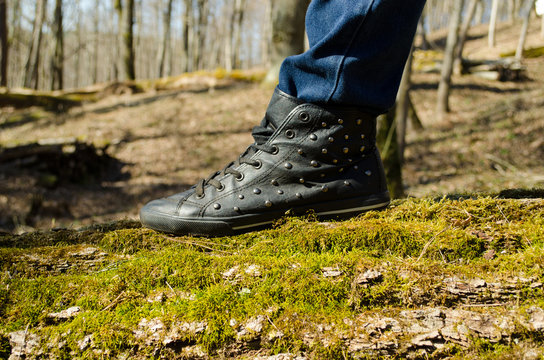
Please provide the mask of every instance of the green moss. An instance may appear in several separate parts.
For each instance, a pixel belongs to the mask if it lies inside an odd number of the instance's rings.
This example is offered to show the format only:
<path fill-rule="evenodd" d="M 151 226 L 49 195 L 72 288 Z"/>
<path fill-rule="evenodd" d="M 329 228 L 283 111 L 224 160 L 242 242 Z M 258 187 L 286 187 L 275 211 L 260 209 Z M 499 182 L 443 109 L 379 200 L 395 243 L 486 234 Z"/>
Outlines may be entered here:
<path fill-rule="evenodd" d="M 526 58 L 538 58 L 544 56 L 544 45 L 543 47 L 539 47 L 531 48 L 523 50 L 523 57 Z M 511 57 L 515 56 L 515 51 L 509 51 L 511 52 L 501 53 L 500 56 L 504 58 L 507 57 Z"/>
<path fill-rule="evenodd" d="M 544 200 L 517 200 L 475 196 L 468 199 L 410 199 L 396 202 L 384 212 L 371 212 L 351 220 L 322 223 L 309 216 L 305 218 L 283 218 L 270 230 L 236 236 L 210 239 L 185 237 L 172 237 L 142 228 L 131 222 L 105 224 L 78 230 L 31 233 L 19 236 L 5 235 L 1 238 L 0 334 L 31 327 L 44 336 L 44 342 L 66 342 L 65 346 L 54 350 L 59 357 L 67 357 L 73 350 L 82 357 L 95 358 L 91 350 L 79 350 L 78 340 L 93 333 L 95 346 L 113 356 L 124 353 L 156 356 L 166 350 L 160 345 L 148 345 L 133 333 L 142 318 L 162 320 L 168 332 L 175 323 L 205 321 L 208 327 L 202 333 L 185 335 L 185 343 L 198 344 L 211 353 L 235 341 L 238 329 L 230 324 L 233 319 L 240 325 L 260 315 L 266 315 L 262 334 L 279 329 L 284 336 L 268 342 L 265 338 L 254 340 L 252 334 L 246 335 L 250 341 L 258 341 L 272 352 L 304 352 L 318 358 L 343 359 L 346 353 L 342 335 L 348 336 L 350 329 L 343 321 L 365 312 L 378 312 L 390 308 L 409 308 L 423 306 L 454 306 L 463 300 L 445 292 L 444 278 L 457 278 L 461 280 L 482 279 L 490 283 L 511 283 L 513 278 L 530 278 L 515 282 L 510 294 L 501 295 L 500 301 L 521 306 L 542 305 L 543 289 L 530 284 L 544 281 Z M 102 263 L 95 267 L 63 272 L 26 270 L 37 258 L 44 262 L 72 261 L 69 255 L 87 247 L 87 243 L 107 253 Z M 334 324 L 334 332 L 327 333 L 327 345 L 318 341 L 312 346 L 300 341 L 306 333 L 315 331 L 314 324 Z M 83 311 L 67 322 L 51 324 L 46 315 L 71 306 L 79 306 Z M 381 272 L 380 279 L 369 284 L 357 283 L 358 277 L 370 269 Z M 499 350 L 482 347 L 472 349 L 475 354 L 495 354 Z M 495 253 L 490 257 L 483 257 L 490 251 Z M 480 300 L 485 301 L 486 294 L 482 292 Z M 327 275 L 328 268 L 337 271 Z"/>

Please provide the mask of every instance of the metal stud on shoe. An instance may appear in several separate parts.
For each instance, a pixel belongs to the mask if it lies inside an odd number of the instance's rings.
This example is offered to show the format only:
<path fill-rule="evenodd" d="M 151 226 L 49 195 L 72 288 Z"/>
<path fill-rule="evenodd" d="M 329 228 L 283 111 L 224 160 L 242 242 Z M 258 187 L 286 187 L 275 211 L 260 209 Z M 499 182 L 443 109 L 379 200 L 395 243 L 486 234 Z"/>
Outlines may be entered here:
<path fill-rule="evenodd" d="M 272 179 L 274 180 L 271 180 L 271 184 L 275 186 L 278 186 L 279 184 L 277 180 L 276 179 Z"/>
<path fill-rule="evenodd" d="M 322 149 L 322 154 L 327 154 L 328 152 L 329 151 L 325 148 Z"/>
<path fill-rule="evenodd" d="M 329 189 L 327 185 L 323 185 L 321 188 L 321 191 L 324 192 L 328 192 Z"/>
<path fill-rule="evenodd" d="M 299 155 L 303 155 L 304 153 L 302 149 L 298 149 L 297 151 Z"/>
<path fill-rule="evenodd" d="M 284 164 L 284 167 L 287 169 L 292 169 L 293 167 L 293 165 L 291 163 L 287 162 Z"/>
<path fill-rule="evenodd" d="M 345 154 L 349 153 L 349 148 L 345 147 L 344 149 L 343 147 L 343 153 Z"/>
<path fill-rule="evenodd" d="M 255 188 L 253 191 L 253 193 L 257 195 L 261 194 L 261 190 L 259 188 Z"/>
<path fill-rule="evenodd" d="M 338 124 L 342 125 L 344 122 L 344 120 L 342 119 L 338 119 Z"/>
<path fill-rule="evenodd" d="M 238 198 L 241 200 L 243 200 L 245 198 L 244 195 L 240 194 L 239 196 L 238 194 Z"/>
<path fill-rule="evenodd" d="M 317 167 L 319 166 L 319 164 L 316 160 L 312 160 L 310 164 L 312 165 L 310 166 Z"/>
<path fill-rule="evenodd" d="M 312 141 L 316 141 L 317 139 L 317 135 L 313 134 L 312 135 L 311 133 L 310 138 Z"/>
<path fill-rule="evenodd" d="M 301 197 L 302 199 L 302 194 L 300 193 L 296 193 L 295 196 L 300 199 Z"/>
<path fill-rule="evenodd" d="M 372 175 L 372 172 L 370 170 L 366 170 L 368 171 L 365 171 L 365 175 L 370 176 Z"/>
<path fill-rule="evenodd" d="M 272 202 L 268 200 L 266 201 L 265 202 L 265 206 L 267 207 L 271 207 L 272 206 Z"/>
<path fill-rule="evenodd" d="M 219 210 L 221 209 L 221 205 L 217 203 L 216 202 L 213 206 L 215 210 Z"/>

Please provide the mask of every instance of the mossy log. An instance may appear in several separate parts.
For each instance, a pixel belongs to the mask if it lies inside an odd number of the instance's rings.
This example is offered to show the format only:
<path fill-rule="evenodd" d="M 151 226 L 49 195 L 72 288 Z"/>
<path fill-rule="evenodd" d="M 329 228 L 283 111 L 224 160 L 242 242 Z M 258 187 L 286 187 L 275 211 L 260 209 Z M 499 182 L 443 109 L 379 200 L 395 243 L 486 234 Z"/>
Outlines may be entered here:
<path fill-rule="evenodd" d="M 63 95 L 55 95 L 46 93 L 25 91 L 24 92 L 4 91 L 0 91 L 0 107 L 26 108 L 35 106 L 42 107 L 47 110 L 57 112 L 63 112 L 68 110 L 73 107 L 80 106 L 82 102 Z"/>
<path fill-rule="evenodd" d="M 341 222 L 317 222 L 311 218 L 284 218 L 272 229 L 233 237 L 211 238 L 173 237 L 140 227 L 136 221 L 118 222 L 76 230 L 62 229 L 16 235 L 0 233 L 0 350 L 5 357 L 104 358 L 200 358 L 311 359 L 424 358 L 515 358 L 520 354 L 533 354 L 535 359 L 544 356 L 544 292 L 544 202 L 541 189 L 503 192 L 503 196 L 529 197 L 533 199 L 502 199 L 498 196 L 455 196 L 439 199 L 412 199 L 395 202 L 389 209 Z"/>

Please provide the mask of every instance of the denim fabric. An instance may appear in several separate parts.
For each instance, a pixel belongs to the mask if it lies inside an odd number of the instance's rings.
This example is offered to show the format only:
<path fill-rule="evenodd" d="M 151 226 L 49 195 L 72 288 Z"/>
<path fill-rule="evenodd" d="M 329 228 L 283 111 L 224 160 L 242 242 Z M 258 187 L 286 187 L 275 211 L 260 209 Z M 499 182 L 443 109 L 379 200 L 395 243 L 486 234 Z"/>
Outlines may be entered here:
<path fill-rule="evenodd" d="M 403 70 L 424 4 L 426 0 L 312 0 L 306 16 L 306 26 L 310 47 L 308 51 L 302 54 L 289 57 L 283 62 L 280 72 L 279 89 L 306 102 L 321 104 L 350 105 L 359 107 L 374 114 L 386 112 L 394 103 Z"/>

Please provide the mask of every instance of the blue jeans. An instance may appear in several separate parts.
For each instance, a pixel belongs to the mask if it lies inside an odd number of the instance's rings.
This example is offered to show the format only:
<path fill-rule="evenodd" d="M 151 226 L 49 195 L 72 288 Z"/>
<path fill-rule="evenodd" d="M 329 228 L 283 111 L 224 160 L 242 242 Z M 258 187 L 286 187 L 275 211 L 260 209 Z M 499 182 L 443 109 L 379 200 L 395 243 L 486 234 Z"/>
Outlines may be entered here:
<path fill-rule="evenodd" d="M 280 72 L 279 89 L 302 100 L 312 103 L 356 106 L 374 114 L 384 113 L 394 104 L 404 66 L 408 56 L 420 15 L 426 0 L 312 0 L 306 15 L 306 26 L 310 47 L 305 53 L 289 57 L 283 62 Z"/>

